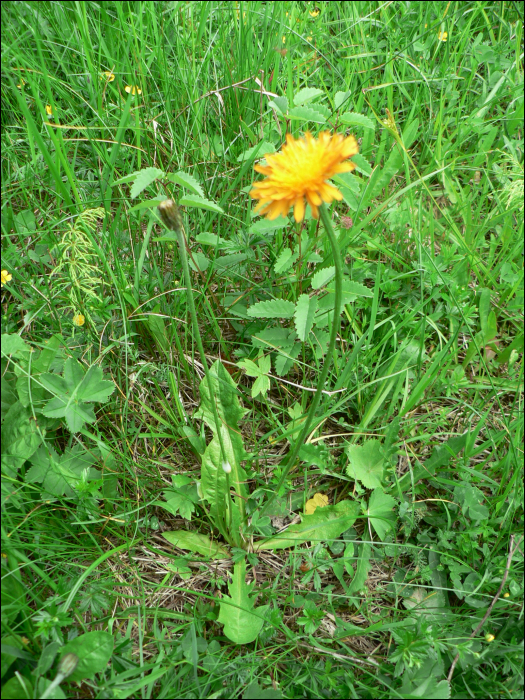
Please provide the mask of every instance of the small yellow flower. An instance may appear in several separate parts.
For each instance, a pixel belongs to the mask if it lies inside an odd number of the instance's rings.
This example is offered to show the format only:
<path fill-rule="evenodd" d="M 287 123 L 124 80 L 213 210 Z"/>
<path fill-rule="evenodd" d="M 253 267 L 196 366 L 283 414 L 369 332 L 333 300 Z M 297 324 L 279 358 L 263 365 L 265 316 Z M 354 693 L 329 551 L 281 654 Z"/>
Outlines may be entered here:
<path fill-rule="evenodd" d="M 2 287 L 12 279 L 12 275 L 6 270 L 1 270 L 1 287 Z"/>
<path fill-rule="evenodd" d="M 307 39 L 307 41 L 311 42 L 313 38 L 312 36 L 308 36 Z"/>
<path fill-rule="evenodd" d="M 445 32 L 440 31 L 438 35 L 438 40 L 445 42 L 447 41 L 448 34 L 445 30 Z"/>
<path fill-rule="evenodd" d="M 26 85 L 26 81 L 21 78 L 19 84 L 17 84 L 17 88 L 21 89 L 22 87 L 22 86 Z"/>
<path fill-rule="evenodd" d="M 425 22 L 424 28 L 426 29 L 428 26 L 427 22 L 426 24 Z"/>
<path fill-rule="evenodd" d="M 85 321 L 85 318 L 80 312 L 73 317 L 73 323 L 74 325 L 79 327 L 84 325 Z"/>
<path fill-rule="evenodd" d="M 283 36 L 282 39 L 282 43 L 285 44 L 286 42 L 286 36 Z"/>
<path fill-rule="evenodd" d="M 510 597 L 510 593 L 509 592 L 505 592 L 503 595 L 504 598 L 506 598 Z"/>
<path fill-rule="evenodd" d="M 309 11 L 309 15 L 313 18 L 315 18 L 320 14 L 320 10 L 318 9 L 316 9 L 312 11 Z"/>
<path fill-rule="evenodd" d="M 490 643 L 491 642 L 495 640 L 495 636 L 494 635 L 489 633 L 485 637 L 486 641 Z"/>
<path fill-rule="evenodd" d="M 134 95 L 137 94 L 142 94 L 142 90 L 137 86 L 126 86 L 125 89 L 126 92 Z"/>
<path fill-rule="evenodd" d="M 102 80 L 107 80 L 107 82 L 113 82 L 115 79 L 115 75 L 110 71 L 104 71 L 100 76 L 101 81 Z"/>
<path fill-rule="evenodd" d="M 46 105 L 45 109 L 47 114 L 50 116 L 52 116 L 53 112 L 52 107 L 51 105 Z"/>
<path fill-rule="evenodd" d="M 297 140 L 290 134 L 286 135 L 287 142 L 280 153 L 265 155 L 267 166 L 257 165 L 253 168 L 267 177 L 263 180 L 256 183 L 250 193 L 251 197 L 260 200 L 255 210 L 271 220 L 275 219 L 280 215 L 287 217 L 290 206 L 294 208 L 294 217 L 296 222 L 302 221 L 305 213 L 305 200 L 310 205 L 313 217 L 319 219 L 319 207 L 322 202 L 330 203 L 333 199 L 342 200 L 343 196 L 339 190 L 326 181 L 336 174 L 355 170 L 355 164 L 347 160 L 358 153 L 358 145 L 354 136 L 344 137 L 340 134 L 333 134 L 323 131 L 316 140 L 308 131 L 305 137 Z"/>

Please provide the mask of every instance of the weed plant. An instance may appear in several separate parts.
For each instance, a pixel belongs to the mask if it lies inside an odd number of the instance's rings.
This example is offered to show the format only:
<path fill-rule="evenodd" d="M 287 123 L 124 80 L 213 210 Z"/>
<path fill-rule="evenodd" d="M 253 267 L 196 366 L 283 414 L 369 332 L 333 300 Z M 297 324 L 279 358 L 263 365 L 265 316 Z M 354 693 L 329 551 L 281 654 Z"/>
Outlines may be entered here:
<path fill-rule="evenodd" d="M 2 698 L 523 698 L 523 21 L 521 4 L 510 2 L 9 2 L 2 12 Z M 356 139 L 350 166 L 329 174 L 336 195 L 309 198 L 307 209 L 278 189 L 257 212 L 253 196 L 286 145 L 327 135 Z M 300 157 L 290 177 L 309 183 L 314 173 Z"/>

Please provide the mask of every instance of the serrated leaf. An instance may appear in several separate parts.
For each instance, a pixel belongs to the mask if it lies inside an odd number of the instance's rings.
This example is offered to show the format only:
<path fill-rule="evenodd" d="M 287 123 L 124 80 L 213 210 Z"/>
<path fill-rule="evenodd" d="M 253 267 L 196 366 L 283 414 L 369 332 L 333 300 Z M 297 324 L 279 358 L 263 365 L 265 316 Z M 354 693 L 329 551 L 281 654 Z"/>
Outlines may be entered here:
<path fill-rule="evenodd" d="M 215 542 L 205 535 L 192 531 L 179 530 L 175 531 L 162 532 L 163 537 L 175 547 L 203 555 L 212 559 L 217 559 L 230 558 L 231 555 L 227 549 Z"/>
<path fill-rule="evenodd" d="M 219 246 L 225 246 L 229 243 L 227 240 L 220 237 L 215 234 L 208 232 L 202 232 L 196 235 L 195 240 L 202 245 Z"/>
<path fill-rule="evenodd" d="M 342 284 L 342 293 L 343 297 L 342 301 L 343 305 L 354 302 L 357 297 L 373 298 L 373 289 L 369 289 L 363 284 L 346 279 L 343 279 Z M 329 293 L 330 297 L 324 296 L 319 303 L 319 307 L 325 309 L 333 309 L 335 301 L 335 281 L 333 280 L 328 283 L 326 291 Z"/>
<path fill-rule="evenodd" d="M 22 405 L 18 400 L 6 412 L 1 428 L 1 448 L 2 454 L 1 458 L 3 473 L 12 478 L 16 477 L 16 471 L 22 467 L 25 461 L 31 457 L 41 444 L 42 438 L 33 419 L 32 411 Z M 45 430 L 41 430 L 45 436 Z"/>
<path fill-rule="evenodd" d="M 3 334 L 1 337 L 1 350 L 2 356 L 12 355 L 16 357 L 22 357 L 29 354 L 31 350 L 30 346 L 17 334 Z"/>
<path fill-rule="evenodd" d="M 224 625 L 224 634 L 232 641 L 237 644 L 248 644 L 256 639 L 263 625 L 265 613 L 269 609 L 269 605 L 261 606 L 255 610 L 254 605 L 254 599 L 251 595 L 254 583 L 246 584 L 246 562 L 244 558 L 235 564 L 232 582 L 228 585 L 230 596 L 223 595 L 220 602 L 220 610 L 217 622 Z"/>
<path fill-rule="evenodd" d="M 335 94 L 334 99 L 334 106 L 336 110 L 344 103 L 351 94 L 350 91 L 343 92 L 339 91 Z"/>
<path fill-rule="evenodd" d="M 395 500 L 392 496 L 385 494 L 382 488 L 376 488 L 372 493 L 368 505 L 367 514 L 371 525 L 379 536 L 380 540 L 384 540 L 386 533 L 394 527 L 396 519 L 393 510 L 396 504 Z"/>
<path fill-rule="evenodd" d="M 350 112 L 345 112 L 340 116 L 340 120 L 342 124 L 361 126 L 370 129 L 375 129 L 375 124 L 370 118 L 358 113 Z"/>
<path fill-rule="evenodd" d="M 293 317 L 295 310 L 295 306 L 292 302 L 284 300 L 275 299 L 271 300 L 259 302 L 249 307 L 247 312 L 249 317 L 256 318 L 289 318 Z"/>
<path fill-rule="evenodd" d="M 283 376 L 286 374 L 293 364 L 300 352 L 302 347 L 300 343 L 295 343 L 288 349 L 282 349 L 275 360 L 275 371 L 279 376 Z"/>
<path fill-rule="evenodd" d="M 288 110 L 288 101 L 286 97 L 282 96 L 278 96 L 273 98 L 273 100 L 269 102 L 268 106 L 275 109 L 282 117 L 286 114 Z"/>
<path fill-rule="evenodd" d="M 346 445 L 345 450 L 349 460 L 349 463 L 346 468 L 347 474 L 352 478 L 361 482 L 366 488 L 373 489 L 381 486 L 384 472 L 384 457 L 381 448 L 381 444 L 377 439 L 372 439 L 364 442 L 363 446 L 353 445 Z"/>
<path fill-rule="evenodd" d="M 273 144 L 269 142 L 262 142 L 248 149 L 238 156 L 237 161 L 238 162 L 248 161 L 257 158 L 262 158 L 269 154 L 275 153 L 275 148 Z"/>
<path fill-rule="evenodd" d="M 281 216 L 274 220 L 269 220 L 265 218 L 259 220 L 251 224 L 248 232 L 253 235 L 257 234 L 262 235 L 281 229 L 289 225 L 289 219 Z"/>
<path fill-rule="evenodd" d="M 291 249 L 285 248 L 278 257 L 274 265 L 274 270 L 277 275 L 287 270 L 295 263 L 299 256 L 299 253 L 293 253 Z"/>
<path fill-rule="evenodd" d="M 179 202 L 178 201 L 179 206 L 184 206 L 192 208 L 198 208 L 219 213 L 224 213 L 224 210 L 220 206 L 213 202 L 207 199 L 200 197 L 196 195 L 186 195 L 185 197 L 181 198 Z"/>
<path fill-rule="evenodd" d="M 254 544 L 254 551 L 280 549 L 294 546 L 309 541 L 316 544 L 323 541 L 336 539 L 346 530 L 353 525 L 359 513 L 358 503 L 350 501 L 342 501 L 335 505 L 317 509 L 312 515 L 304 515 L 301 523 L 289 526 L 284 532 L 267 540 Z"/>
<path fill-rule="evenodd" d="M 177 173 L 170 173 L 166 175 L 166 179 L 167 179 L 188 189 L 189 189 L 199 196 L 204 198 L 205 196 L 204 192 L 200 184 L 192 174 L 186 173 L 182 171 L 178 171 Z"/>
<path fill-rule="evenodd" d="M 76 393 L 77 398 L 86 402 L 106 402 L 115 389 L 114 382 L 103 379 L 103 372 L 100 366 L 93 365 L 89 368 Z"/>
<path fill-rule="evenodd" d="M 154 167 L 148 167 L 136 173 L 136 177 L 130 191 L 131 200 L 135 198 L 154 181 L 158 178 L 163 178 L 165 174 L 162 170 Z"/>
<path fill-rule="evenodd" d="M 270 348 L 275 350 L 284 349 L 288 349 L 292 347 L 296 338 L 296 334 L 294 331 L 287 328 L 267 328 L 252 336 L 252 344 L 256 347 L 264 349 Z"/>
<path fill-rule="evenodd" d="M 302 294 L 297 301 L 294 317 L 295 325 L 299 339 L 304 342 L 307 338 L 312 327 L 317 307 L 317 297 L 312 297 L 310 298 L 308 294 Z"/>
<path fill-rule="evenodd" d="M 41 498 L 45 499 L 47 494 L 57 497 L 64 496 L 71 498 L 75 495 L 75 487 L 81 482 L 83 470 L 89 469 L 89 477 L 96 478 L 98 471 L 90 469 L 96 459 L 77 444 L 73 449 L 66 448 L 64 454 L 60 455 L 49 445 L 42 445 L 31 458 L 31 467 L 26 474 L 26 482 L 31 483 L 42 483 L 43 493 Z"/>
<path fill-rule="evenodd" d="M 312 278 L 311 283 L 312 288 L 315 290 L 319 289 L 329 282 L 335 275 L 335 266 L 331 266 L 316 271 Z"/>
<path fill-rule="evenodd" d="M 298 91 L 293 100 L 294 105 L 298 106 L 303 105 L 319 96 L 324 95 L 324 93 L 322 90 L 315 88 L 310 88 L 306 87 Z"/>
<path fill-rule="evenodd" d="M 326 122 L 327 118 L 324 113 L 312 106 L 309 107 L 301 106 L 299 107 L 295 107 L 290 110 L 288 114 L 288 118 L 304 121 L 310 121 L 322 124 Z"/>
<path fill-rule="evenodd" d="M 310 515 L 314 513 L 317 508 L 322 508 L 327 506 L 329 501 L 328 497 L 324 494 L 320 493 L 316 493 L 313 497 L 306 502 L 304 510 L 305 515 Z"/>

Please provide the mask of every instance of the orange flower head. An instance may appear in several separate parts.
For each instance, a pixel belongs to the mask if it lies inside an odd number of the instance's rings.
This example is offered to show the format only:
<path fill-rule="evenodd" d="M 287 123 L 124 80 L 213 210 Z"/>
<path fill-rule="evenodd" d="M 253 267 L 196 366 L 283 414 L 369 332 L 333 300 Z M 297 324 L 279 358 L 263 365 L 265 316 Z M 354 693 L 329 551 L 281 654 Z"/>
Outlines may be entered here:
<path fill-rule="evenodd" d="M 341 201 L 343 197 L 340 191 L 327 181 L 336 174 L 352 171 L 356 167 L 354 163 L 347 160 L 358 153 L 358 145 L 354 136 L 344 137 L 340 134 L 331 134 L 327 131 L 321 133 L 317 139 L 307 132 L 304 138 L 296 140 L 291 134 L 287 134 L 287 143 L 278 154 L 265 154 L 267 165 L 256 165 L 255 170 L 267 176 L 264 180 L 256 183 L 250 193 L 251 197 L 260 200 L 255 211 L 267 216 L 271 221 L 281 215 L 286 218 L 290 207 L 294 207 L 294 217 L 297 223 L 303 220 L 305 212 L 305 198 L 310 207 L 314 218 L 319 219 L 319 207 L 322 202 L 330 203 L 335 199 Z"/>

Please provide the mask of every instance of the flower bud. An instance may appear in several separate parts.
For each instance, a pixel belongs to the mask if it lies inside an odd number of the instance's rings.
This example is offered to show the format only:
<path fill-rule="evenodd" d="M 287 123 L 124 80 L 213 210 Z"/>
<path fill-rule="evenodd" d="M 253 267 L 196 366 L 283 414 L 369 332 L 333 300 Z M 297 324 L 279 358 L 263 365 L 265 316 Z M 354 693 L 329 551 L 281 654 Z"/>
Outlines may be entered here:
<path fill-rule="evenodd" d="M 490 643 L 490 642 L 494 641 L 495 637 L 493 634 L 488 633 L 485 637 L 486 641 Z"/>
<path fill-rule="evenodd" d="M 226 461 L 222 463 L 222 465 L 223 471 L 228 474 L 230 473 L 232 469 L 230 463 L 227 461 Z"/>
<path fill-rule="evenodd" d="M 63 656 L 58 666 L 58 673 L 62 674 L 65 677 L 71 675 L 78 665 L 79 659 L 77 655 L 72 653 L 68 653 Z"/>
<path fill-rule="evenodd" d="M 182 230 L 182 219 L 177 205 L 173 200 L 169 199 L 161 202 L 158 206 L 159 215 L 168 229 L 178 232 Z"/>

